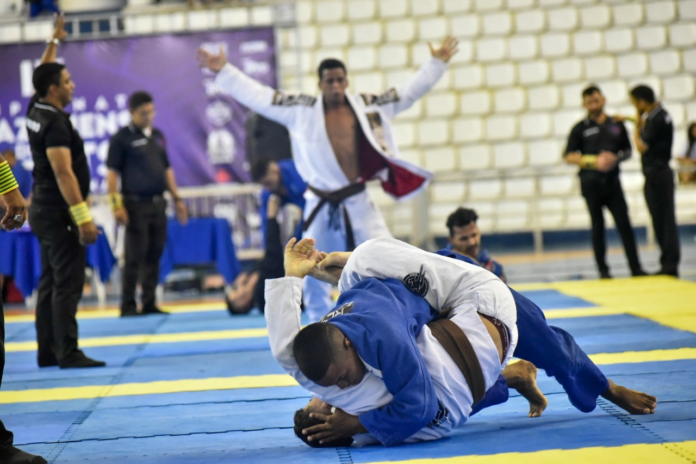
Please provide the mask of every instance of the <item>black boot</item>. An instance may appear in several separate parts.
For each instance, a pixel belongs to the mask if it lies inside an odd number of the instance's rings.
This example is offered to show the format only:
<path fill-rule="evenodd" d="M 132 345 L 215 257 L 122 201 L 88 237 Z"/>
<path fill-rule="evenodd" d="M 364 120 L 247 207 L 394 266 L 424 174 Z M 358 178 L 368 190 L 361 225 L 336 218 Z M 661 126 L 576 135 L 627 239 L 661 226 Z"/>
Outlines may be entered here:
<path fill-rule="evenodd" d="M 103 367 L 107 364 L 105 362 L 92 359 L 88 357 L 81 351 L 77 350 L 76 352 L 69 355 L 65 357 L 59 361 L 59 365 L 61 369 L 72 368 L 84 368 L 99 367 Z"/>

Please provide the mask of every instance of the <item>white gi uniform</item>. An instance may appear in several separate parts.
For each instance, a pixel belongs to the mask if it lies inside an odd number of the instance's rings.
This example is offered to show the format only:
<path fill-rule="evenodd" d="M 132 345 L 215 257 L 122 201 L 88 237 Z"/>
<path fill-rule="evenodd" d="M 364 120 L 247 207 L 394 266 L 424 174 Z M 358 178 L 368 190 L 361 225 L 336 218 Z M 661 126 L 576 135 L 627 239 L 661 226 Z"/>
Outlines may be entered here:
<path fill-rule="evenodd" d="M 323 98 L 300 94 L 287 94 L 262 85 L 228 63 L 217 75 L 215 83 L 220 90 L 256 112 L 287 127 L 290 134 L 294 161 L 300 175 L 311 187 L 326 192 L 335 192 L 350 185 L 337 160 L 326 131 Z M 386 192 L 399 200 L 409 198 L 427 186 L 433 174 L 398 158 L 398 151 L 392 128 L 391 121 L 398 113 L 407 109 L 433 87 L 447 69 L 447 64 L 433 56 L 404 84 L 379 96 L 370 94 L 346 95 L 367 140 L 376 166 L 386 166 L 374 172 L 363 171 L 371 168 L 361 165 L 361 181 L 380 179 Z M 383 218 L 365 190 L 341 202 L 339 214 L 330 214 L 331 208 L 325 203 L 303 236 L 316 239 L 317 249 L 328 252 L 347 250 L 345 225 L 342 212 L 346 212 L 352 225 L 353 237 L 356 246 L 371 238 L 391 236 Z M 333 306 L 330 297 L 331 285 L 308 278 L 305 282 L 305 307 L 311 320 L 316 322 Z M 306 193 L 305 222 L 320 202 L 320 198 L 308 189 Z"/>
<path fill-rule="evenodd" d="M 343 271 L 338 288 L 344 292 L 361 280 L 369 277 L 402 279 L 411 273 L 421 273 L 429 283 L 425 298 L 431 306 L 441 310 L 453 307 L 450 320 L 459 326 L 469 339 L 481 365 L 487 390 L 495 383 L 502 369 L 509 361 L 517 343 L 516 314 L 515 303 L 507 286 L 489 271 L 474 265 L 426 252 L 391 238 L 383 238 L 369 241 L 355 249 Z M 343 389 L 336 387 L 321 387 L 307 379 L 299 369 L 292 353 L 292 343 L 300 328 L 301 279 L 288 277 L 266 281 L 266 306 L 265 311 L 272 353 L 279 364 L 305 388 L 324 401 L 355 415 L 383 406 L 391 401 L 392 397 L 381 380 L 381 372 L 366 364 L 368 371 L 360 384 Z M 416 341 L 433 383 L 438 399 L 447 413 L 405 441 L 410 442 L 434 440 L 447 436 L 454 427 L 460 426 L 467 421 L 472 409 L 473 398 L 469 385 L 460 370 L 428 328 L 424 325 Z M 495 344 L 477 313 L 495 317 L 507 326 L 511 335 L 511 342 L 502 367 Z M 370 435 L 354 436 L 357 445 L 377 442 Z"/>

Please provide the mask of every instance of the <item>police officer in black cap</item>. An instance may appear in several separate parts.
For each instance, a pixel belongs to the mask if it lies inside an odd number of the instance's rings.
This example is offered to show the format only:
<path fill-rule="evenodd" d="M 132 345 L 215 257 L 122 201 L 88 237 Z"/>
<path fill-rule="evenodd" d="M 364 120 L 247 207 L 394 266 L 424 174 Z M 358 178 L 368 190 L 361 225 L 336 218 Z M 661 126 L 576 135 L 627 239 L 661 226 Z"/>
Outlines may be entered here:
<path fill-rule="evenodd" d="M 672 154 L 673 132 L 673 124 L 669 115 L 656 98 L 652 89 L 645 85 L 638 85 L 630 91 L 631 100 L 637 111 L 636 128 L 634 139 L 637 149 L 642 155 L 642 167 L 645 178 L 644 193 L 647 205 L 652 218 L 654 233 L 662 252 L 660 260 L 661 268 L 657 274 L 678 276 L 678 267 L 680 259 L 680 246 L 675 209 L 675 190 L 674 173 L 669 164 Z"/>
<path fill-rule="evenodd" d="M 640 264 L 634 234 L 628 214 L 628 209 L 619 178 L 619 162 L 628 159 L 631 155 L 631 144 L 624 124 L 613 119 L 604 112 L 605 99 L 598 87 L 593 85 L 582 91 L 583 107 L 588 111 L 588 116 L 573 127 L 569 137 L 565 155 L 566 163 L 580 165 L 579 174 L 582 194 L 586 201 L 591 218 L 594 255 L 601 278 L 612 278 L 606 260 L 606 243 L 603 211 L 605 206 L 611 212 L 623 243 L 632 276 L 646 275 Z"/>
<path fill-rule="evenodd" d="M 174 174 L 169 162 L 164 134 L 152 125 L 155 114 L 153 99 L 149 92 L 137 91 L 129 97 L 129 108 L 132 118 L 131 123 L 117 132 L 111 139 L 107 161 L 107 183 L 111 207 L 117 222 L 126 226 L 125 254 L 125 266 L 123 272 L 121 317 L 167 313 L 156 307 L 155 292 L 159 277 L 159 263 L 165 246 L 167 233 L 166 201 L 163 195 L 165 191 L 169 191 L 175 203 L 175 212 L 180 223 L 185 224 L 188 219 L 186 206 L 178 194 Z M 135 296 L 137 282 L 142 285 L 142 310 L 138 313 Z M 122 191 L 118 192 L 119 177 Z"/>

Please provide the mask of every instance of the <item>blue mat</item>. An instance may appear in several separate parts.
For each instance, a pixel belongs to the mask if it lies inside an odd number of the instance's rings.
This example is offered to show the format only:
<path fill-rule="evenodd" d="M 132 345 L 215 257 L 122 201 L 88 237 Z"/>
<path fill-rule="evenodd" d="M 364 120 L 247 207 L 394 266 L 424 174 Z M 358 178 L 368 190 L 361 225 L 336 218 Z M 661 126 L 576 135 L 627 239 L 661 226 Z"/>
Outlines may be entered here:
<path fill-rule="evenodd" d="M 564 309 L 577 308 L 596 307 L 595 304 L 581 298 L 564 294 L 556 290 L 550 289 L 543 290 L 531 290 L 518 292 L 535 303 L 543 310 L 554 309 Z"/>

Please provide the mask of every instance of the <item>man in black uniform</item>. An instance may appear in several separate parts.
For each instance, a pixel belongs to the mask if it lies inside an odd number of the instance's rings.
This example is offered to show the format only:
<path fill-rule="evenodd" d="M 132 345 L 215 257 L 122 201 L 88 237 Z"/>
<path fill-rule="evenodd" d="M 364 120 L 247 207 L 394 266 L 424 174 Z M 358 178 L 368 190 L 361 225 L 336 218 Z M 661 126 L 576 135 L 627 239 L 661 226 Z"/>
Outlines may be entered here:
<path fill-rule="evenodd" d="M 597 86 L 589 86 L 582 93 L 584 107 L 588 112 L 588 116 L 573 127 L 569 137 L 565 157 L 566 163 L 580 166 L 579 174 L 582 194 L 586 201 L 592 222 L 592 237 L 595 259 L 601 278 L 612 278 L 606 260 L 606 248 L 603 209 L 606 206 L 612 214 L 623 243 L 632 276 L 646 275 L 640 265 L 633 231 L 628 214 L 628 209 L 620 183 L 618 163 L 631 157 L 631 147 L 629 138 L 623 123 L 615 121 L 604 113 L 605 98 Z"/>
<path fill-rule="evenodd" d="M 37 67 L 33 75 L 33 83 L 36 93 L 30 102 L 26 122 L 34 164 L 34 183 L 29 218 L 34 234 L 38 237 L 41 248 L 42 274 L 39 283 L 36 313 L 36 324 L 38 347 L 38 363 L 40 367 L 58 365 L 62 368 L 104 366 L 106 363 L 88 358 L 78 347 L 77 306 L 83 292 L 86 260 L 85 246 L 96 241 L 99 232 L 92 219 L 86 200 L 90 186 L 90 172 L 81 137 L 73 127 L 64 107 L 71 102 L 75 86 L 67 69 L 61 64 L 48 62 Z"/>
<path fill-rule="evenodd" d="M 123 275 L 121 317 L 149 314 L 167 314 L 156 306 L 155 292 L 159 277 L 160 261 L 165 245 L 167 230 L 166 201 L 162 195 L 168 189 L 175 202 L 176 215 L 180 223 L 185 224 L 187 220 L 186 206 L 178 195 L 176 181 L 167 156 L 165 139 L 162 132 L 152 126 L 155 113 L 153 99 L 147 92 L 138 91 L 129 97 L 129 104 L 132 120 L 130 124 L 117 132 L 111 139 L 107 161 L 107 182 L 112 210 L 118 223 L 126 225 L 125 264 Z M 142 311 L 138 312 L 135 298 L 136 286 L 139 281 L 142 289 Z M 117 192 L 119 176 L 121 181 L 121 193 Z"/>
<path fill-rule="evenodd" d="M 661 268 L 658 274 L 678 276 L 678 267 L 680 259 L 680 249 L 679 236 L 676 222 L 674 193 L 675 189 L 674 174 L 669 164 L 672 155 L 673 125 L 670 116 L 656 99 L 652 88 L 641 84 L 630 91 L 631 100 L 637 111 L 636 128 L 634 139 L 637 149 L 642 155 L 642 167 L 645 178 L 644 193 L 647 205 L 652 218 L 654 233 L 662 252 L 660 260 Z"/>

